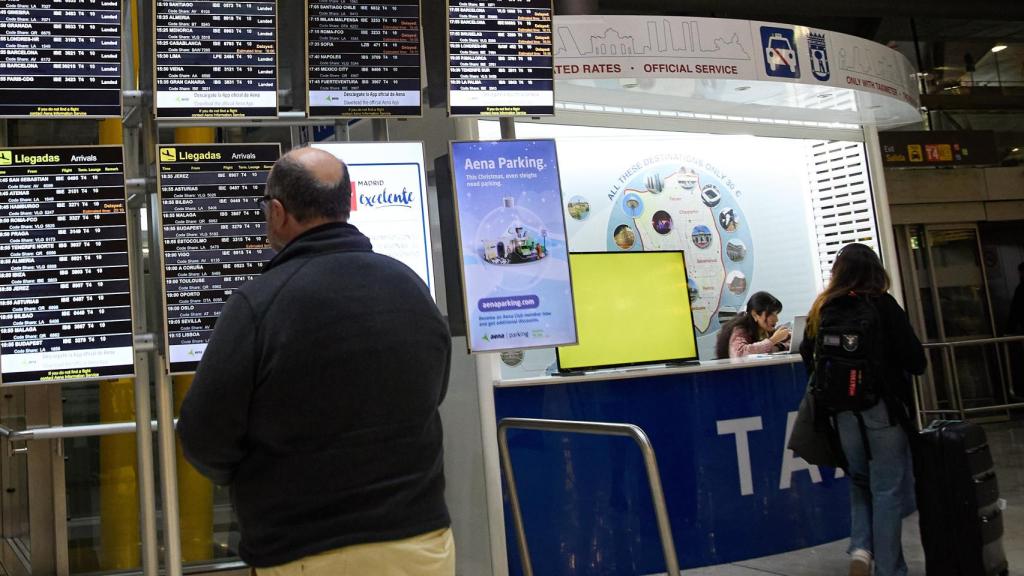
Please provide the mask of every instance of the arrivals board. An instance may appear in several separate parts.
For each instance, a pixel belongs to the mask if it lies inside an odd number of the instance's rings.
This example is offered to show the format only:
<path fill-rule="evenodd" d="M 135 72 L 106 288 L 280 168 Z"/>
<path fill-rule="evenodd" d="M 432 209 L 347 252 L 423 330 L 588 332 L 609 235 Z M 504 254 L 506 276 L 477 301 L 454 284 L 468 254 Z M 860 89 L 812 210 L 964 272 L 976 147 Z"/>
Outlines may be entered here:
<path fill-rule="evenodd" d="M 338 117 L 421 116 L 420 0 L 384 0 L 368 3 L 351 0 L 307 0 L 307 75 L 309 117 Z"/>
<path fill-rule="evenodd" d="M 134 375 L 133 329 L 129 269 L 129 250 L 122 152 L 121 146 L 94 146 L 69 148 L 53 147 L 0 149 L 0 379 L 5 385 L 118 377 Z"/>
<path fill-rule="evenodd" d="M 156 0 L 154 14 L 156 115 L 160 117 L 201 118 L 277 117 L 277 8 L 275 0 L 265 1 L 217 2 L 202 1 Z"/>
<path fill-rule="evenodd" d="M 6 0 L 0 4 L 0 117 L 121 117 L 121 0 Z"/>
<path fill-rule="evenodd" d="M 526 115 L 552 115 L 554 111 L 554 74 L 552 50 L 552 0 L 448 0 L 449 112 L 453 115 L 513 116 Z"/>
<path fill-rule="evenodd" d="M 162 232 L 162 258 L 165 277 L 166 351 L 170 373 L 194 372 L 202 356 L 222 307 L 236 288 L 258 275 L 273 253 L 267 244 L 265 221 L 261 204 L 269 171 L 280 155 L 279 144 L 163 145 L 158 150 Z"/>

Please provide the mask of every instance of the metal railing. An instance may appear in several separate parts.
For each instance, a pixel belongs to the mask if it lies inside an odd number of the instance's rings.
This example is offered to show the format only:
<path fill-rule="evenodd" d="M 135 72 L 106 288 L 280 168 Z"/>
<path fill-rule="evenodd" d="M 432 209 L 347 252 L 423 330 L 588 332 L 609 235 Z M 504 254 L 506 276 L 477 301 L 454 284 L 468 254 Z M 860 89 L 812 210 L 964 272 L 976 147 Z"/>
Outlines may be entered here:
<path fill-rule="evenodd" d="M 518 548 L 524 576 L 533 576 L 533 571 L 507 440 L 507 430 L 513 429 L 628 437 L 636 442 L 642 453 L 657 521 L 667 572 L 670 576 L 677 576 L 680 572 L 654 450 L 645 432 L 639 427 L 631 424 L 516 418 L 505 418 L 498 423 L 499 450 L 502 470 L 506 479 L 518 543 Z"/>
<path fill-rule="evenodd" d="M 963 341 L 927 343 L 922 346 L 927 350 L 939 350 L 941 354 L 946 388 L 950 397 L 951 407 L 945 409 L 927 405 L 922 385 L 922 377 L 914 377 L 914 388 L 915 400 L 918 404 L 919 424 L 924 425 L 924 418 L 928 415 L 944 415 L 955 414 L 963 421 L 970 415 L 1007 411 L 1024 408 L 1024 402 L 1011 402 L 1010 384 L 1013 380 L 1013 367 L 1011 344 L 1024 342 L 1024 335 L 1009 336 L 968 340 Z M 999 363 L 999 374 L 1003 403 L 974 407 L 965 407 L 955 354 L 957 348 L 995 346 Z"/>

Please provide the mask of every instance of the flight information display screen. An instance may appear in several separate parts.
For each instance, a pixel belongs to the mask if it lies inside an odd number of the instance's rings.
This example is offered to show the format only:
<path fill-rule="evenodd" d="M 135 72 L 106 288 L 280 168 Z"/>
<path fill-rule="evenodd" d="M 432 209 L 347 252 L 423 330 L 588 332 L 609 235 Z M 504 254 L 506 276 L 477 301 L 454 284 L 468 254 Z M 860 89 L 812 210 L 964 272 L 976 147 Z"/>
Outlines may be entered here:
<path fill-rule="evenodd" d="M 274 255 L 266 240 L 266 227 L 261 203 L 268 174 L 281 152 L 279 144 L 162 145 L 158 152 L 162 232 L 162 255 L 165 278 L 166 338 L 168 367 L 171 374 L 194 372 L 205 350 L 216 321 L 224 304 L 235 289 L 261 273 L 263 265 Z"/>
<path fill-rule="evenodd" d="M 526 115 L 554 115 L 554 74 L 552 48 L 552 0 L 448 0 L 449 112 L 453 115 L 513 116 Z"/>
<path fill-rule="evenodd" d="M 352 0 L 307 0 L 307 60 L 309 117 L 345 116 L 366 117 L 395 116 L 420 116 L 421 110 L 420 0 L 385 0 L 369 3 Z"/>
<path fill-rule="evenodd" d="M 121 117 L 121 0 L 4 0 L 0 5 L 0 117 Z"/>
<path fill-rule="evenodd" d="M 120 146 L 94 146 L 69 148 L 53 147 L 0 149 L 0 380 L 5 385 L 131 376 L 134 372 L 133 327 L 131 308 L 128 238 L 122 150 Z"/>
<path fill-rule="evenodd" d="M 258 117 L 277 117 L 277 1 L 210 2 L 204 1 L 156 0 L 154 15 L 156 116 L 162 117 L 207 118 Z"/>

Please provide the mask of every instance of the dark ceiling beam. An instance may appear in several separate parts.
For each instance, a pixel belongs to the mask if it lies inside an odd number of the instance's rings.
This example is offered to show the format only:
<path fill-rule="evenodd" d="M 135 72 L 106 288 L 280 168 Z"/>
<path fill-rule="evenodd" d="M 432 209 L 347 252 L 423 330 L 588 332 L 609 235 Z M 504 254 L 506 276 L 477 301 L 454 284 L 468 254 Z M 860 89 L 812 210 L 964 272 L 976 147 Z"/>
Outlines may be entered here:
<path fill-rule="evenodd" d="M 814 3 L 804 0 L 772 0 L 769 4 L 771 14 L 790 14 L 814 17 L 822 16 L 843 17 L 899 17 L 967 19 L 1024 20 L 1024 0 L 977 0 L 973 1 L 953 0 L 822 0 Z M 766 12 L 765 5 L 747 0 L 600 0 L 599 4 L 602 12 L 606 11 L 661 14 L 706 15 L 713 13 L 719 17 L 745 18 L 758 12 Z"/>

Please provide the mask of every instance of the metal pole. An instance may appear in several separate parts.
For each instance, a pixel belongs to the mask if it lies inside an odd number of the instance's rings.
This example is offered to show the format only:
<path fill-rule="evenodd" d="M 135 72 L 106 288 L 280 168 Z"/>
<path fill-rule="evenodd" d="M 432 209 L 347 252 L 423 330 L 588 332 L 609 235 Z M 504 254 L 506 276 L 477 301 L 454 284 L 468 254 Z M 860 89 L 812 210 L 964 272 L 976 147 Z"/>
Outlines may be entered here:
<path fill-rule="evenodd" d="M 569 433 L 611 436 L 620 436 L 632 438 L 640 449 L 643 456 L 651 492 L 668 575 L 677 576 L 680 572 L 655 454 L 649 439 L 642 429 L 632 424 L 514 418 L 507 418 L 498 423 L 499 444 L 502 466 L 508 483 L 510 502 L 512 507 L 524 576 L 533 576 L 526 538 L 507 441 L 507 430 L 511 428 Z"/>
<path fill-rule="evenodd" d="M 384 118 L 376 118 L 371 120 L 372 137 L 373 141 L 382 142 L 390 141 L 388 120 Z"/>
<path fill-rule="evenodd" d="M 349 123 L 348 119 L 343 118 L 335 121 L 335 142 L 346 142 L 350 140 L 350 136 Z"/>
<path fill-rule="evenodd" d="M 501 138 L 504 140 L 512 140 L 516 139 L 515 118 L 513 117 L 499 117 L 499 122 L 501 133 Z"/>
<path fill-rule="evenodd" d="M 134 244 L 133 267 L 130 277 L 130 290 L 134 300 L 133 317 L 136 333 L 134 360 L 135 364 L 134 397 L 135 408 L 137 479 L 139 506 L 139 526 L 141 546 L 141 567 L 145 576 L 157 576 L 159 572 L 158 541 L 156 518 L 156 496 L 152 430 L 149 424 L 152 416 L 150 397 L 150 370 L 148 351 L 139 345 L 139 336 L 148 332 L 148 324 L 144 273 L 143 238 L 140 208 L 146 206 L 146 192 L 143 191 L 138 201 L 126 203 L 128 233 Z M 144 55 L 135 53 L 136 46 L 143 46 L 135 40 L 141 32 L 140 20 L 143 16 L 139 0 L 124 2 L 122 34 L 122 49 L 130 56 L 122 59 L 122 90 L 136 91 L 140 82 L 136 69 Z M 125 178 L 139 179 L 146 177 L 143 168 L 139 165 L 141 126 L 139 122 L 149 118 L 143 97 L 137 102 L 142 111 L 130 116 L 130 121 L 125 123 L 123 135 Z"/>
<path fill-rule="evenodd" d="M 163 502 L 163 520 L 165 555 L 165 576 L 182 576 L 180 530 L 180 525 L 176 476 L 176 455 L 173 420 L 173 394 L 171 377 L 162 370 L 158 370 L 156 378 L 157 422 L 157 437 L 159 449 L 161 490 Z M 162 357 L 154 351 L 155 365 L 163 366 Z"/>

